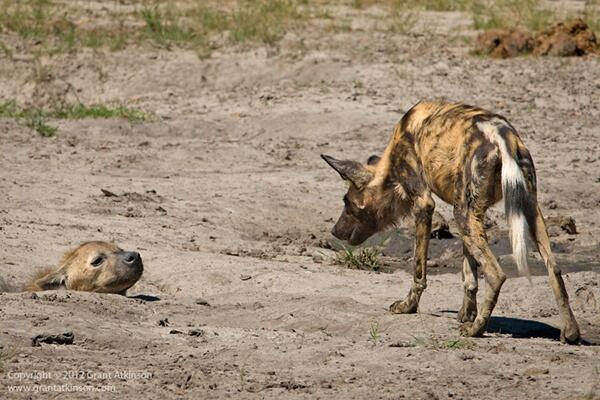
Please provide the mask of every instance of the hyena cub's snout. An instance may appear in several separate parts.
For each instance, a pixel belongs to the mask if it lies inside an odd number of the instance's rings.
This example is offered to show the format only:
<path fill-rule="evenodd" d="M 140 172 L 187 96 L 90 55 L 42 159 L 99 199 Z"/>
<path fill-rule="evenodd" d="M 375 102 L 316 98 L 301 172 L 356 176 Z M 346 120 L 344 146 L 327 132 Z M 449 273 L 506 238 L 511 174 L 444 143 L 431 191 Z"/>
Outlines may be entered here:
<path fill-rule="evenodd" d="M 115 269 L 114 274 L 124 285 L 131 283 L 131 286 L 140 278 L 143 272 L 143 263 L 140 254 L 134 251 L 122 251 L 116 253 L 117 259 L 113 267 Z"/>
<path fill-rule="evenodd" d="M 141 267 L 142 265 L 141 257 L 139 253 L 134 251 L 126 251 L 121 254 L 121 256 L 122 260 L 125 265 L 135 268 Z"/>

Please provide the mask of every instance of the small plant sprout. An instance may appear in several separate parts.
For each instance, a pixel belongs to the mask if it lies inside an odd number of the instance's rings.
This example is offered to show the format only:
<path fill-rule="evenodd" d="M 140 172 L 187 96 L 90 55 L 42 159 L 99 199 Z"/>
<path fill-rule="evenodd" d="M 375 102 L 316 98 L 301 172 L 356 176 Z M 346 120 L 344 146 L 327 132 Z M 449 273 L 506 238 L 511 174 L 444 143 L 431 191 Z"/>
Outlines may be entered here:
<path fill-rule="evenodd" d="M 377 346 L 380 337 L 379 326 L 378 322 L 376 321 L 372 321 L 370 325 L 369 330 L 370 339 L 373 345 L 373 346 Z"/>

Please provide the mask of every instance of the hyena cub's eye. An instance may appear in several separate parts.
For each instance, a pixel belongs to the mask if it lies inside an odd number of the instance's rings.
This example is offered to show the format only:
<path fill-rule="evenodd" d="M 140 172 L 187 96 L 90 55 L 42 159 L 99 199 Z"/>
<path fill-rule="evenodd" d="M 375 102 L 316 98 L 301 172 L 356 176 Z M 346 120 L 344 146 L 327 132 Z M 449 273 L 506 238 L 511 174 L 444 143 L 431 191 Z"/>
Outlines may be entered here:
<path fill-rule="evenodd" d="M 103 263 L 104 259 L 105 258 L 101 255 L 94 257 L 91 262 L 91 265 L 94 267 L 98 267 Z"/>

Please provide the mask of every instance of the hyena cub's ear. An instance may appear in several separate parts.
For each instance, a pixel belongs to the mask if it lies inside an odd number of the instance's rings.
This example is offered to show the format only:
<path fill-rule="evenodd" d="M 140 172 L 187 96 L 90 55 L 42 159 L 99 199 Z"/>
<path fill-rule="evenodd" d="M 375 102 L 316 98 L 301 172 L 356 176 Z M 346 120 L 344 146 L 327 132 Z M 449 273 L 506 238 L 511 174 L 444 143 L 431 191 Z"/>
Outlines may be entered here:
<path fill-rule="evenodd" d="M 367 165 L 376 165 L 381 159 L 382 158 L 376 155 L 372 155 L 368 158 L 367 163 Z"/>
<path fill-rule="evenodd" d="M 63 269 L 53 271 L 47 274 L 40 277 L 39 279 L 35 280 L 34 285 L 41 290 L 55 290 L 59 288 L 64 285 L 67 277 Z"/>
<path fill-rule="evenodd" d="M 338 160 L 332 157 L 325 155 L 320 156 L 334 169 L 338 172 L 343 179 L 352 183 L 356 188 L 360 190 L 366 186 L 370 182 L 373 177 L 372 173 L 362 164 L 358 162 L 349 160 Z"/>

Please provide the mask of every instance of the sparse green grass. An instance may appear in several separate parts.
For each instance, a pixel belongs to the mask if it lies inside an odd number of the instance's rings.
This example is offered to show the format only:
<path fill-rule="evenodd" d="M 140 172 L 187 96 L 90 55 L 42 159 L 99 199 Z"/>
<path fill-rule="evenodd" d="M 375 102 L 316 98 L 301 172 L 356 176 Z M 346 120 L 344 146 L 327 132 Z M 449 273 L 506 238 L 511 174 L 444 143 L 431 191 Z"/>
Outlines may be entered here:
<path fill-rule="evenodd" d="M 267 44 L 273 44 L 282 37 L 286 27 L 296 24 L 297 22 L 306 18 L 307 16 L 299 7 L 297 2 L 292 0 L 272 0 L 268 1 L 256 0 L 246 0 L 242 2 L 242 6 L 232 14 L 230 31 L 232 40 L 236 42 L 258 41 Z"/>
<path fill-rule="evenodd" d="M 0 117 L 11 118 L 28 118 L 33 116 L 40 115 L 45 118 L 64 119 L 103 118 L 124 118 L 131 122 L 145 121 L 153 117 L 149 114 L 142 111 L 121 105 L 112 106 L 97 104 L 88 106 L 83 104 L 64 105 L 46 110 L 42 110 L 33 108 L 25 108 L 19 105 L 14 101 L 8 101 L 0 104 Z"/>
<path fill-rule="evenodd" d="M 388 30 L 393 33 L 399 33 L 404 34 L 409 32 L 415 27 L 417 22 L 415 12 L 408 10 L 392 9 L 392 15 L 391 22 L 388 27 Z"/>
<path fill-rule="evenodd" d="M 124 118 L 131 122 L 145 121 L 152 118 L 151 115 L 142 111 L 121 105 L 113 106 L 102 105 L 100 104 L 87 106 L 82 104 L 66 105 L 46 110 L 34 108 L 28 108 L 20 106 L 14 101 L 0 103 L 0 118 L 13 118 L 24 121 L 25 125 L 37 131 L 41 136 L 48 137 L 54 136 L 57 132 L 57 128 L 48 124 L 48 119 L 72 119 L 95 118 Z"/>
<path fill-rule="evenodd" d="M 377 321 L 373 321 L 370 325 L 369 330 L 370 339 L 374 347 L 378 345 L 380 336 L 379 329 L 379 325 Z"/>
<path fill-rule="evenodd" d="M 480 0 L 474 3 L 472 9 L 473 21 L 475 29 L 485 29 L 518 27 L 525 28 L 531 31 L 539 31 L 549 26 L 553 20 L 553 16 L 551 11 L 541 7 L 538 0 L 499 0 L 492 2 L 485 2 Z"/>
<path fill-rule="evenodd" d="M 400 10 L 413 9 L 418 9 L 432 11 L 469 11 L 472 7 L 475 0 L 393 0 L 393 7 Z"/>
<path fill-rule="evenodd" d="M 38 39 L 48 34 L 53 33 L 61 34 L 63 30 L 70 29 L 64 18 L 58 17 L 51 13 L 50 2 L 46 0 L 34 0 L 13 2 L 5 0 L 0 5 L 2 11 L 0 14 L 0 26 L 10 31 L 16 32 L 22 37 L 27 38 Z"/>
<path fill-rule="evenodd" d="M 286 29 L 307 18 L 307 14 L 298 6 L 302 3 L 296 0 L 239 0 L 234 8 L 228 12 L 203 5 L 197 5 L 184 11 L 163 10 L 157 5 L 151 8 L 144 8 L 140 14 L 144 21 L 149 36 L 154 42 L 162 45 L 171 44 L 185 44 L 206 45 L 210 35 L 228 31 L 230 40 L 234 43 L 257 42 L 267 44 L 274 44 L 285 33 Z"/>
<path fill-rule="evenodd" d="M 36 109 L 24 109 L 18 106 L 16 102 L 10 101 L 0 104 L 0 117 L 9 118 L 14 118 L 18 120 L 23 120 L 26 126 L 34 130 L 44 137 L 51 137 L 55 135 L 57 128 L 46 123 L 47 116 L 43 111 Z"/>
<path fill-rule="evenodd" d="M 443 340 L 433 337 L 424 338 L 413 336 L 413 342 L 409 342 L 415 346 L 419 346 L 435 350 L 454 350 L 471 349 L 475 347 L 475 343 L 471 340 L 466 338 L 459 338 L 455 339 Z"/>
<path fill-rule="evenodd" d="M 391 4 L 392 14 L 402 19 L 412 10 L 439 11 L 463 11 L 471 15 L 475 29 L 512 28 L 517 27 L 530 30 L 534 32 L 542 30 L 548 27 L 558 19 L 552 11 L 543 7 L 540 0 L 416 0 L 394 0 Z M 597 31 L 600 27 L 600 19 L 596 12 L 597 8 L 593 7 L 586 2 L 585 9 L 582 16 L 593 30 Z M 393 24 L 391 30 L 402 32 L 401 28 L 406 24 Z"/>
<path fill-rule="evenodd" d="M 112 106 L 97 104 L 88 106 L 81 104 L 75 104 L 73 105 L 65 106 L 49 112 L 49 116 L 53 118 L 64 119 L 102 118 L 122 118 L 132 122 L 146 121 L 153 117 L 149 114 L 137 109 L 127 107 L 122 105 Z"/>
<path fill-rule="evenodd" d="M 336 254 L 334 259 L 334 263 L 345 266 L 351 269 L 358 269 L 374 271 L 378 271 L 381 268 L 379 251 L 375 248 L 365 248 L 353 249 L 344 247 L 344 249 Z"/>
<path fill-rule="evenodd" d="M 240 387 L 239 391 L 241 392 L 245 390 L 246 380 L 246 372 L 243 366 L 241 366 L 238 368 L 240 384 Z"/>
<path fill-rule="evenodd" d="M 33 129 L 37 132 L 44 137 L 53 137 L 55 134 L 58 128 L 48 124 L 44 115 L 41 111 L 30 112 L 26 113 L 25 119 L 25 123 L 29 128 Z"/>
<path fill-rule="evenodd" d="M 200 35 L 180 22 L 178 17 L 171 10 L 163 11 L 156 6 L 155 7 L 143 9 L 140 14 L 146 24 L 147 36 L 157 44 L 164 46 L 169 47 L 173 44 L 188 43 L 199 39 Z"/>
<path fill-rule="evenodd" d="M 0 45 L 0 53 L 11 57 L 15 49 L 32 48 L 37 52 L 51 54 L 77 51 L 82 48 L 120 50 L 130 45 L 139 46 L 150 45 L 168 49 L 176 47 L 195 50 L 201 58 L 208 57 L 215 48 L 222 45 L 255 43 L 272 45 L 282 38 L 287 31 L 305 26 L 309 19 L 331 19 L 330 23 L 324 25 L 324 31 L 343 32 L 351 30 L 351 25 L 346 18 L 334 15 L 327 7 L 340 4 L 334 0 L 315 2 L 304 0 L 274 0 L 184 1 L 175 3 L 164 0 L 139 0 L 137 10 L 117 11 L 108 7 L 91 15 L 100 22 L 82 23 L 82 8 L 75 3 L 66 3 L 53 0 L 0 0 L 0 32 L 21 38 L 21 42 L 7 41 Z M 559 18 L 543 7 L 540 0 L 353 0 L 347 4 L 361 10 L 375 5 L 387 11 L 387 17 L 382 19 L 384 29 L 397 33 L 405 33 L 413 31 L 421 11 L 459 11 L 471 15 L 475 29 L 519 27 L 533 31 L 544 29 Z M 589 0 L 580 14 L 593 30 L 600 31 L 600 19 L 597 0 Z"/>
<path fill-rule="evenodd" d="M 11 32 L 28 41 L 41 45 L 51 53 L 71 51 L 79 47 L 88 47 L 95 48 L 106 46 L 115 50 L 123 47 L 129 33 L 122 24 L 114 27 L 90 30 L 76 25 L 73 21 L 69 19 L 62 5 L 56 4 L 49 0 L 24 0 L 15 2 L 6 0 L 1 0 L 0 5 L 0 29 Z"/>
<path fill-rule="evenodd" d="M 460 339 L 454 339 L 446 340 L 441 343 L 440 348 L 445 349 L 450 349 L 454 350 L 459 349 L 470 349 L 474 347 L 474 342 L 470 340 L 462 338 L 458 338 Z"/>
<path fill-rule="evenodd" d="M 226 8 L 216 2 L 191 2 L 182 7 L 163 0 L 145 1 L 142 10 L 126 13 L 117 13 L 109 11 L 102 17 L 111 21 L 91 28 L 92 25 L 78 24 L 76 8 L 71 5 L 67 13 L 64 4 L 47 0 L 21 0 L 16 2 L 8 0 L 0 0 L 0 31 L 11 32 L 15 34 L 27 43 L 35 44 L 38 50 L 42 48 L 51 53 L 74 51 L 81 47 L 94 48 L 106 47 L 112 50 L 119 50 L 131 43 L 138 45 L 149 44 L 170 49 L 175 46 L 199 49 L 205 54 L 210 46 L 210 40 L 215 36 L 226 32 L 230 42 L 235 43 L 257 42 L 271 45 L 281 38 L 286 31 L 295 26 L 308 17 L 306 0 L 234 0 Z"/>
<path fill-rule="evenodd" d="M 319 329 L 324 335 L 328 337 L 332 337 L 332 334 L 331 333 L 327 331 L 327 327 L 320 327 Z"/>
<path fill-rule="evenodd" d="M 588 25 L 597 35 L 600 34 L 600 0 L 590 0 L 585 2 L 585 4 L 582 18 Z"/>

